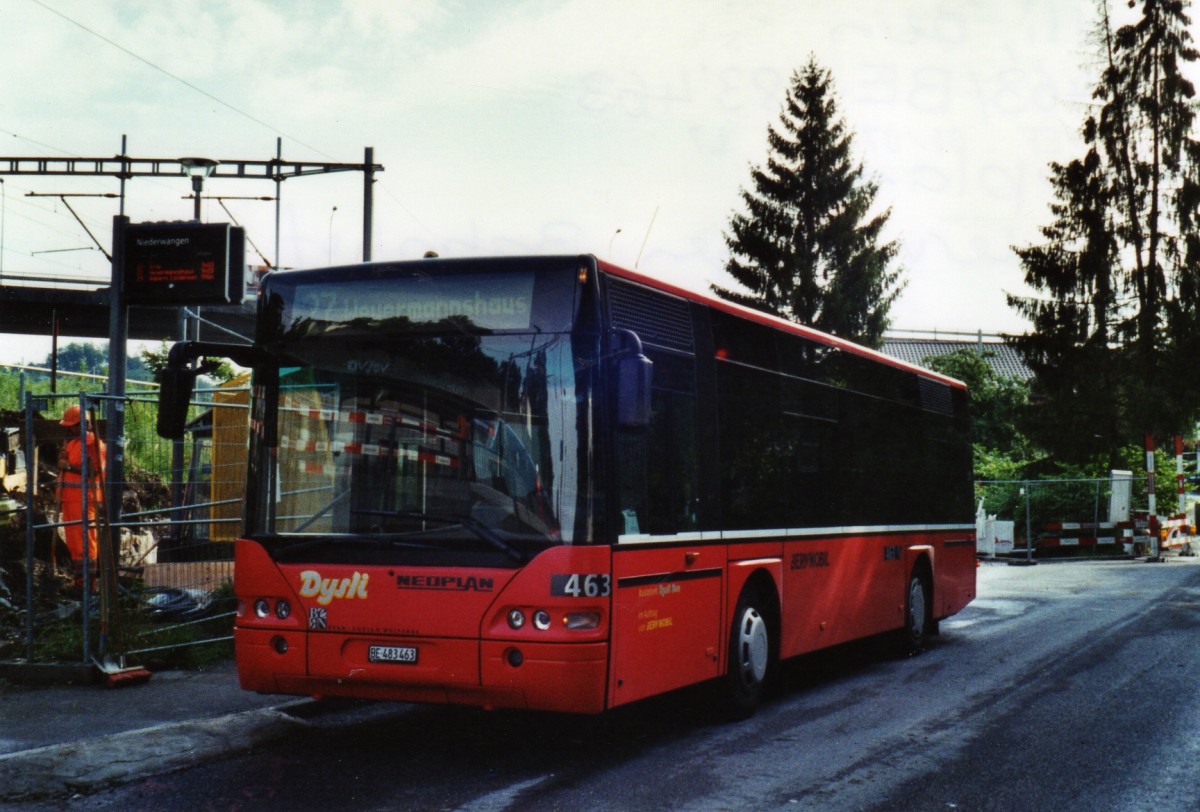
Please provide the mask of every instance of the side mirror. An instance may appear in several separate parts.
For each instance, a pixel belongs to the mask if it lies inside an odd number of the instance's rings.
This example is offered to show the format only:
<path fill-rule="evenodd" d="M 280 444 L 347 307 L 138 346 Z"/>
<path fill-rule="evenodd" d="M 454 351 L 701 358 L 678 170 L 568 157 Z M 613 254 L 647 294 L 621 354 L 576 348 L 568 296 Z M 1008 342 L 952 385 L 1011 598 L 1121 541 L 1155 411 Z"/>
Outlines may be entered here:
<path fill-rule="evenodd" d="M 644 429 L 649 426 L 651 414 L 651 393 L 653 370 L 653 362 L 643 354 L 642 344 L 634 331 L 623 329 L 615 331 L 623 347 L 616 361 L 616 406 L 618 426 L 623 429 Z"/>
<path fill-rule="evenodd" d="M 215 361 L 206 361 L 198 368 L 192 368 L 191 364 L 197 359 L 211 356 L 228 358 L 236 363 L 246 366 L 253 366 L 261 357 L 259 352 L 254 346 L 211 343 L 207 342 L 181 341 L 172 346 L 161 374 L 156 432 L 162 437 L 168 439 L 181 439 L 184 433 L 189 405 L 193 395 L 196 379 L 200 374 L 213 371 L 217 365 Z"/>
<path fill-rule="evenodd" d="M 161 375 L 156 430 L 159 436 L 168 439 L 181 439 L 184 433 L 189 405 L 192 397 L 198 371 L 185 367 L 177 367 L 169 364 L 162 371 Z"/>

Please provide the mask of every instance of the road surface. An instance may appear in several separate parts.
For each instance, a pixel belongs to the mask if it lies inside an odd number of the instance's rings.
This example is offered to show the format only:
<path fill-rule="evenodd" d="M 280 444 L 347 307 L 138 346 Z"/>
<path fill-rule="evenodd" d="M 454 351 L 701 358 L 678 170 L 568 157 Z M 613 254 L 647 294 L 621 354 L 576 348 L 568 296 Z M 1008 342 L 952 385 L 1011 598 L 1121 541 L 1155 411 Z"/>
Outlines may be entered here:
<path fill-rule="evenodd" d="M 789 663 L 778 690 L 751 720 L 723 724 L 707 710 L 705 691 L 687 691 L 596 718 L 397 705 L 353 704 L 314 717 L 309 728 L 265 748 L 178 773 L 76 799 L 28 805 L 27 809 L 185 809 L 460 810 L 472 812 L 532 810 L 1200 810 L 1200 710 L 1193 695 L 1200 664 L 1200 562 L 1174 557 L 1164 563 L 1090 561 L 1018 567 L 986 562 L 979 571 L 979 600 L 943 625 L 941 635 L 917 657 L 901 660 L 880 656 L 874 644 L 857 644 Z"/>

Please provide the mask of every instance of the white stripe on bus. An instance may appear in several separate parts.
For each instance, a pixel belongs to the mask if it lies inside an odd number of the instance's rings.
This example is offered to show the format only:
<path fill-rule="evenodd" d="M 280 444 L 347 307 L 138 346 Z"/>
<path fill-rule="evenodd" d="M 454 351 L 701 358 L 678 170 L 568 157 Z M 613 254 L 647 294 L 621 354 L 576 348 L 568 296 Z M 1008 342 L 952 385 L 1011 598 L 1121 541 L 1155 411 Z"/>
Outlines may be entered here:
<path fill-rule="evenodd" d="M 864 535 L 887 535 L 944 532 L 974 532 L 975 524 L 942 524 L 938 525 L 905 525 L 849 526 L 806 528 L 787 528 L 688 532 L 661 535 L 645 534 L 623 534 L 618 537 L 618 544 L 652 544 L 697 541 L 734 541 L 760 539 L 792 540 L 799 538 L 813 538 Z"/>

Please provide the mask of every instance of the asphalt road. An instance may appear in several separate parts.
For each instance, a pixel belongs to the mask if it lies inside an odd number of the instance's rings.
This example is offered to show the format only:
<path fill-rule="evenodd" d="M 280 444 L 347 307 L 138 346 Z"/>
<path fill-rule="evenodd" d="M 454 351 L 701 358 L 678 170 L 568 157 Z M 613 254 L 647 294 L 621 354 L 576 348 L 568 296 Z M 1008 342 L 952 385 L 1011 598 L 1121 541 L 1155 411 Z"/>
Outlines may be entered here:
<path fill-rule="evenodd" d="M 601 719 L 368 703 L 343 707 L 313 719 L 309 728 L 254 752 L 85 797 L 21 807 L 31 809 L 352 810 L 756 810 L 1200 810 L 1200 712 L 1193 696 L 1200 660 L 1200 559 L 1171 559 L 1165 563 L 1087 562 L 1020 567 L 988 564 L 980 569 L 978 601 L 944 626 L 942 635 L 922 654 L 902 661 L 881 657 L 873 644 L 858 644 L 789 663 L 779 690 L 751 720 L 721 724 L 705 708 L 707 693 L 691 691 L 642 703 Z"/>

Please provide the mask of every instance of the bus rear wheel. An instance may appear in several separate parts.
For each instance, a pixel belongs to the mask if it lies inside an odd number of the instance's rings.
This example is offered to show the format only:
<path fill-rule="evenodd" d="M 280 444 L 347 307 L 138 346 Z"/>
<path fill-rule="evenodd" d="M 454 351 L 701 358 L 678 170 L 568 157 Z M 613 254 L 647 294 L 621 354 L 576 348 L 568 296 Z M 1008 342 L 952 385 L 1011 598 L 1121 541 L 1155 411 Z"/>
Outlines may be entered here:
<path fill-rule="evenodd" d="M 734 718 L 746 718 L 754 713 L 761 701 L 766 683 L 771 672 L 774 660 L 771 643 L 771 628 L 765 602 L 754 588 L 748 586 L 743 590 L 734 613 L 729 642 L 728 664 L 725 682 L 728 708 Z"/>
<path fill-rule="evenodd" d="M 934 623 L 932 615 L 932 602 L 930 578 L 926 567 L 919 565 L 911 573 L 906 595 L 905 612 L 905 626 L 896 634 L 896 648 L 898 656 L 912 656 L 924 648 L 928 642 L 930 635 L 934 633 Z"/>

